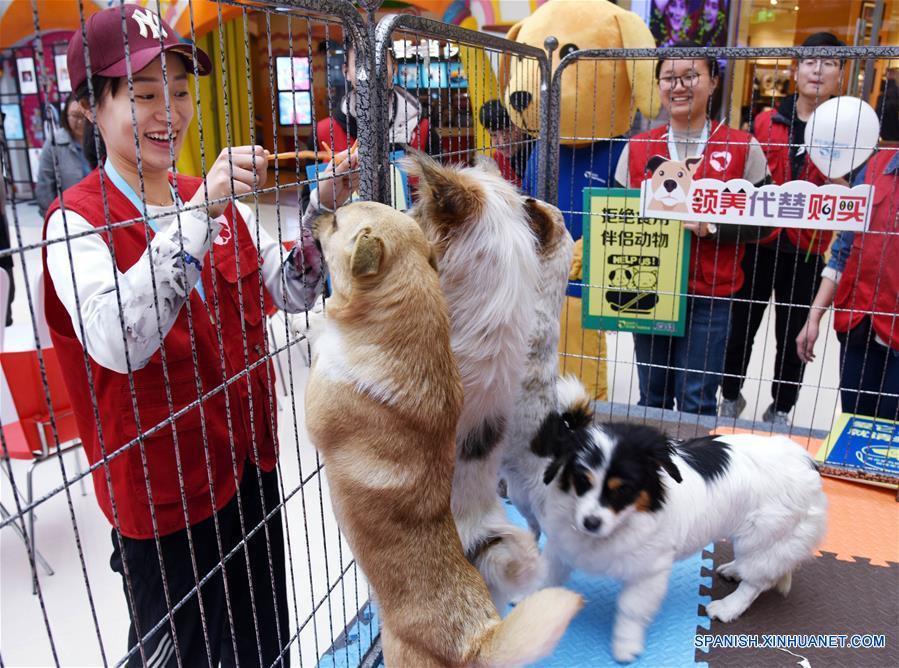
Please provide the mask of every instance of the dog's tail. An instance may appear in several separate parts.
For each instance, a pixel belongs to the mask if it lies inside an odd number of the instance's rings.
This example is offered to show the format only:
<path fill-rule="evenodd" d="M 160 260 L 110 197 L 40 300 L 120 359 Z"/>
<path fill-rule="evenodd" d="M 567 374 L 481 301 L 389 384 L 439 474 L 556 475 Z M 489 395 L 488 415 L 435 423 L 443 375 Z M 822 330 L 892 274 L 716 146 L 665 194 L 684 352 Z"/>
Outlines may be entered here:
<path fill-rule="evenodd" d="M 572 619 L 583 606 L 582 596 L 563 588 L 547 588 L 530 595 L 516 605 L 510 614 L 498 624 L 490 629 L 482 641 L 474 666 L 481 668 L 509 668 L 531 664 L 547 656 L 553 651 Z"/>
<path fill-rule="evenodd" d="M 585 427 L 591 423 L 593 418 L 593 411 L 590 397 L 577 376 L 570 375 L 558 377 L 556 391 L 558 403 L 558 411 L 572 429 Z"/>

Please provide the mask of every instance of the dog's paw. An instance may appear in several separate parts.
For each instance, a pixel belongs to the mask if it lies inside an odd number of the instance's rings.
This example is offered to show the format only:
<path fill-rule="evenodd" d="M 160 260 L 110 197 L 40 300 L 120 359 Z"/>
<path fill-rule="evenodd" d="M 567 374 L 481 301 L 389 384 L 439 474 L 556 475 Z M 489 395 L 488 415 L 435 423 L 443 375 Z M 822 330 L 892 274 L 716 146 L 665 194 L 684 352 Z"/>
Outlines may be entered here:
<path fill-rule="evenodd" d="M 716 568 L 716 574 L 723 579 L 729 581 L 739 581 L 740 577 L 734 561 L 731 561 Z"/>
<path fill-rule="evenodd" d="M 634 638 L 617 638 L 613 640 L 612 650 L 613 658 L 620 663 L 630 663 L 637 659 L 644 651 L 644 645 L 642 641 Z"/>
<path fill-rule="evenodd" d="M 710 620 L 717 620 L 726 623 L 730 622 L 738 618 L 741 611 L 736 608 L 725 599 L 713 601 L 706 606 L 706 613 Z"/>

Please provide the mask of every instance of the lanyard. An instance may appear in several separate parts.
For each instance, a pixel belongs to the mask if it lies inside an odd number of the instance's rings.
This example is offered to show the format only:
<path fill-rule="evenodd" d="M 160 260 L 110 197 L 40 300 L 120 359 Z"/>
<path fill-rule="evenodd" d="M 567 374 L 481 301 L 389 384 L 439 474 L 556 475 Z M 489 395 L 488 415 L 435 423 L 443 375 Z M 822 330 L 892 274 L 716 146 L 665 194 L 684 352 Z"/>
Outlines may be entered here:
<path fill-rule="evenodd" d="M 104 170 L 111 183 L 126 197 L 139 212 L 144 211 L 144 205 L 135 191 L 127 182 L 115 168 L 111 161 L 107 158 L 104 162 Z M 202 278 L 196 283 L 195 288 L 203 301 L 205 301 L 205 294 L 202 285 Z M 180 205 L 181 201 L 171 183 L 169 184 L 173 201 L 176 206 Z M 154 233 L 159 233 L 159 225 L 158 220 L 152 219 L 148 219 L 147 221 Z"/>
<path fill-rule="evenodd" d="M 678 150 L 677 151 L 676 143 L 673 139 L 673 133 L 669 124 L 667 135 L 668 150 L 670 159 L 674 161 L 681 161 Z M 709 137 L 710 129 L 710 125 L 708 121 L 706 121 L 699 139 L 699 148 L 698 155 L 702 155 L 705 150 Z"/>

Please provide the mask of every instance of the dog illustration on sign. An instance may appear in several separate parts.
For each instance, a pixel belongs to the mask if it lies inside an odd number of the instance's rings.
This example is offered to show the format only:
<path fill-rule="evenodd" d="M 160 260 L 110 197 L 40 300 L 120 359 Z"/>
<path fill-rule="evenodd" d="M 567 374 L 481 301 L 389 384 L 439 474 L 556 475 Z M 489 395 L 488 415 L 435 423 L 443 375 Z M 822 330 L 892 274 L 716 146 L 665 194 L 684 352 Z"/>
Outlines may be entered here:
<path fill-rule="evenodd" d="M 701 156 L 679 161 L 670 160 L 660 155 L 654 155 L 647 163 L 646 170 L 651 172 L 650 197 L 647 206 L 647 211 L 668 212 L 689 212 L 687 203 L 692 181 L 702 160 Z"/>

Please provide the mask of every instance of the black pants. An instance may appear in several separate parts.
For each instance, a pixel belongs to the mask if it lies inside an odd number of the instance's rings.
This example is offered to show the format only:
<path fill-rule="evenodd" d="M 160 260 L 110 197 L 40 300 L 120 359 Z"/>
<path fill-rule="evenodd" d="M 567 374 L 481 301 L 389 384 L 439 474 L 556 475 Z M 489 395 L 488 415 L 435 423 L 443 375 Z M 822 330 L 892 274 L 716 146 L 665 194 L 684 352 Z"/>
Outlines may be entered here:
<path fill-rule="evenodd" d="M 143 660 L 139 648 L 129 659 L 127 666 L 177 666 L 177 654 L 184 667 L 225 666 L 270 666 L 277 660 L 289 637 L 283 533 L 280 510 L 269 519 L 267 533 L 261 523 L 264 516 L 281 502 L 276 471 L 266 474 L 247 462 L 239 490 L 246 534 L 259 527 L 248 542 L 249 568 L 246 559 L 236 496 L 217 513 L 224 556 L 240 545 L 232 557 L 224 563 L 225 579 L 220 568 L 201 586 L 202 614 L 198 599 L 187 529 L 160 538 L 170 607 L 167 601 L 155 541 L 121 537 L 123 551 L 119 550 L 118 538 L 114 529 L 111 568 L 122 575 L 131 618 L 128 644 L 129 650 L 162 619 L 162 627 L 143 642 Z M 190 527 L 199 581 L 221 562 L 213 517 Z M 173 614 L 177 638 L 173 642 L 171 621 L 167 617 L 170 609 L 189 594 L 190 598 Z M 260 474 L 265 498 L 265 513 L 260 500 L 259 480 Z M 127 581 L 124 574 L 123 556 L 129 571 Z M 288 654 L 284 652 L 283 665 L 289 666 Z"/>
<path fill-rule="evenodd" d="M 889 420 L 899 420 L 899 350 L 891 349 L 876 341 L 870 318 L 866 318 L 848 333 L 836 333 L 841 345 L 840 372 L 841 407 L 843 412 L 876 417 Z"/>
<path fill-rule="evenodd" d="M 814 297 L 820 284 L 820 275 L 824 265 L 821 256 L 813 253 L 806 258 L 806 252 L 797 250 L 781 233 L 778 246 L 748 244 L 742 265 L 746 280 L 743 287 L 734 295 L 734 299 L 752 301 L 734 301 L 725 360 L 722 394 L 725 399 L 735 400 L 740 394 L 752 352 L 753 342 L 772 293 L 776 302 L 775 317 L 776 352 L 772 386 L 772 399 L 777 411 L 788 412 L 795 406 L 805 367 L 797 354 L 795 340 L 805 323 Z"/>

